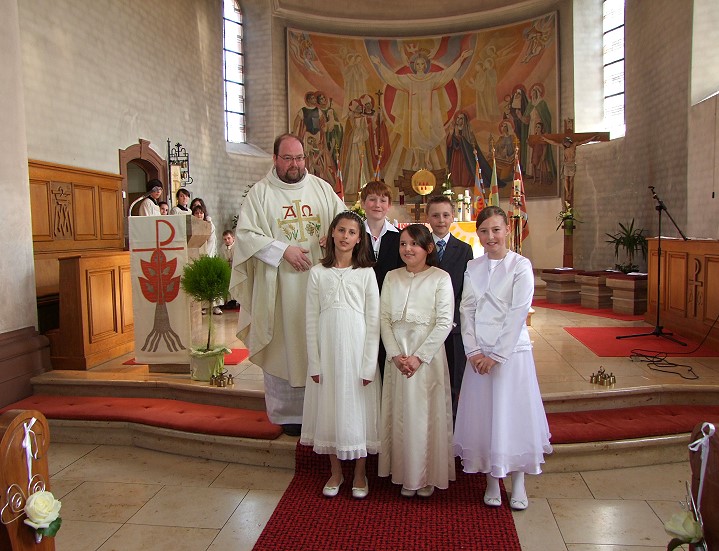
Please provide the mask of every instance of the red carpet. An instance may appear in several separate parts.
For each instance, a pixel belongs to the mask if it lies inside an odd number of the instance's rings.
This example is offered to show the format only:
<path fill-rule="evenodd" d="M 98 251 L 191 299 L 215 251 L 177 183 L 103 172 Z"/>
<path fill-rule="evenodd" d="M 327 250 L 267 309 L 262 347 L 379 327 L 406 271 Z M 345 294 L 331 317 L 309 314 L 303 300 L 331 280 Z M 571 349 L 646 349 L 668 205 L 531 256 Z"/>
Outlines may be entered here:
<path fill-rule="evenodd" d="M 246 359 L 249 355 L 248 349 L 244 348 L 236 348 L 232 349 L 231 353 L 225 355 L 225 365 L 237 365 Z M 135 361 L 135 357 L 123 362 L 123 365 L 146 365 Z"/>
<path fill-rule="evenodd" d="M 28 409 L 41 411 L 48 419 L 84 420 L 121 422 L 128 422 L 202 434 L 272 440 L 278 438 L 282 433 L 282 428 L 270 422 L 265 412 L 211 405 L 193 403 L 169 399 L 87 396 L 43 395 L 33 395 L 21 401 L 11 404 L 0 410 L 0 413 L 10 409 Z"/>
<path fill-rule="evenodd" d="M 629 335 L 650 332 L 654 328 L 648 327 L 564 327 L 566 331 L 600 357 L 629 357 L 634 349 L 639 349 L 644 351 L 665 352 L 670 356 L 677 355 L 685 357 L 719 357 L 719 351 L 704 344 L 698 351 L 688 354 L 686 353 L 695 349 L 700 342 L 682 336 L 675 333 L 675 337 L 688 344 L 685 347 L 663 338 L 654 336 L 639 337 L 628 339 L 615 339 L 619 335 Z"/>
<path fill-rule="evenodd" d="M 545 299 L 534 299 L 532 303 L 532 307 L 537 307 L 570 312 L 625 321 L 641 321 L 645 318 L 640 315 L 619 314 L 614 312 L 611 308 L 603 309 L 584 308 L 579 304 L 560 304 L 550 303 Z"/>
<path fill-rule="evenodd" d="M 398 551 L 404 550 L 423 551 L 438 550 L 517 551 L 521 549 L 506 494 L 502 494 L 504 505 L 499 508 L 489 508 L 482 503 L 486 481 L 483 475 L 465 475 L 457 462 L 457 482 L 450 482 L 449 490 L 438 490 L 429 498 L 404 498 L 399 495 L 400 487 L 391 483 L 390 479 L 376 477 L 377 456 L 368 457 L 367 465 L 370 493 L 365 500 L 352 499 L 351 490 L 353 462 L 343 462 L 345 482 L 336 498 L 326 498 L 320 493 L 330 474 L 328 457 L 314 454 L 311 447 L 298 445 L 296 453 L 296 473 L 255 546 L 253 551 L 321 551 L 325 550 Z"/>

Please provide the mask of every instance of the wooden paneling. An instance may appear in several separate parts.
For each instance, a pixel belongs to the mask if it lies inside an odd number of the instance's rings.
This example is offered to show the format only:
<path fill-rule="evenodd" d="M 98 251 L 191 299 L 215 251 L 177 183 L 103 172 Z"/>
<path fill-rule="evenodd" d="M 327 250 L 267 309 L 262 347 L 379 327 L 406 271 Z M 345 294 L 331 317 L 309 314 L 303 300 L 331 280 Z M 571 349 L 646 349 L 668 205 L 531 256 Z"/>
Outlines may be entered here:
<path fill-rule="evenodd" d="M 114 268 L 109 269 L 87 270 L 87 299 L 89 314 L 89 342 L 94 343 L 118 334 L 118 317 L 115 311 L 115 305 L 117 304 L 115 276 L 119 276 L 119 269 Z"/>
<path fill-rule="evenodd" d="M 32 160 L 29 163 L 31 207 L 35 253 L 68 253 L 99 249 L 123 250 L 124 246 L 124 216 L 122 210 L 122 179 L 121 175 Z"/>
<path fill-rule="evenodd" d="M 52 368 L 57 369 L 87 369 L 110 359 L 132 351 L 134 344 L 134 326 L 132 320 L 132 298 L 130 272 L 130 253 L 125 251 L 88 253 L 60 258 L 60 329 L 50 333 Z"/>
<path fill-rule="evenodd" d="M 95 240 L 99 240 L 99 234 L 97 220 L 99 216 L 97 212 L 96 188 L 91 186 L 75 184 L 73 185 L 75 224 L 74 238 L 79 241 Z"/>
<path fill-rule="evenodd" d="M 719 312 L 719 240 L 694 240 L 686 241 L 668 238 L 662 240 L 661 270 L 659 279 L 657 269 L 657 239 L 653 238 L 649 240 L 648 309 L 644 320 L 655 325 L 657 317 L 657 278 L 661 283 L 659 291 L 660 301 L 659 316 L 661 325 L 682 335 L 700 340 L 708 333 L 707 339 L 715 346 L 719 346 L 719 326 L 711 327 Z"/>
<path fill-rule="evenodd" d="M 32 230 L 34 242 L 43 241 L 52 241 L 53 237 L 52 226 L 52 221 L 53 217 L 51 212 L 49 196 L 49 186 L 45 183 L 30 180 L 30 197 L 32 208 Z"/>
<path fill-rule="evenodd" d="M 123 238 L 122 229 L 122 218 L 121 206 L 117 203 L 120 196 L 116 190 L 100 188 L 99 193 L 100 233 L 100 239 L 105 240 L 118 240 Z"/>
<path fill-rule="evenodd" d="M 126 298 L 132 296 L 132 289 L 131 268 L 122 266 L 120 270 L 120 322 L 123 333 L 124 332 L 132 331 L 134 324 L 134 317 L 132 304 L 132 300 L 126 300 Z"/>
<path fill-rule="evenodd" d="M 676 251 L 666 251 L 666 260 L 665 264 L 668 268 L 666 272 L 666 286 L 667 294 L 665 302 L 665 308 L 672 311 L 678 315 L 686 315 L 687 293 L 687 272 L 688 254 Z"/>

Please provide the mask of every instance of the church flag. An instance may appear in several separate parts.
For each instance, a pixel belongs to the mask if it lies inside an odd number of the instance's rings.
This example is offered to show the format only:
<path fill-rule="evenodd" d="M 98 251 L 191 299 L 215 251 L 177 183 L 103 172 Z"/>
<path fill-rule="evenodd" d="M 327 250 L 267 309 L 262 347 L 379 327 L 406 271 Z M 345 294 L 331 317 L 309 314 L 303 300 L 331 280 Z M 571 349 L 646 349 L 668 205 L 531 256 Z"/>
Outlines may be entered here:
<path fill-rule="evenodd" d="M 496 159 L 493 154 L 493 167 L 491 179 L 490 190 L 488 205 L 500 207 L 499 196 L 499 191 L 497 175 Z"/>
<path fill-rule="evenodd" d="M 529 236 L 528 217 L 526 206 L 526 197 L 521 168 L 519 161 L 518 148 L 516 148 L 515 153 L 514 187 L 514 193 L 517 197 L 516 203 L 514 209 L 514 214 L 521 218 L 521 241 L 523 241 Z"/>
<path fill-rule="evenodd" d="M 477 216 L 486 205 L 484 195 L 484 188 L 476 146 L 473 151 L 475 160 L 475 171 L 474 194 L 474 201 L 472 207 L 474 214 L 474 218 L 476 221 Z"/>

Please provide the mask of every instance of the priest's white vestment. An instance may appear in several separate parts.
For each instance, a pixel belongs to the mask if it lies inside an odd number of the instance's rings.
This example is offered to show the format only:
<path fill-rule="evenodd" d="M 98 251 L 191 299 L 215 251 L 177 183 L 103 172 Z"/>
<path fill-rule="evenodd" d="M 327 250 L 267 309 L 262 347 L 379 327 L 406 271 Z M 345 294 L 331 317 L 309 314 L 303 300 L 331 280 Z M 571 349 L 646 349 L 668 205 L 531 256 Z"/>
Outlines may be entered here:
<path fill-rule="evenodd" d="M 267 175 L 250 189 L 239 212 L 230 293 L 241 304 L 238 336 L 249 348 L 251 361 L 275 378 L 287 381 L 291 387 L 304 387 L 306 381 L 307 363 L 305 311 L 306 292 L 309 271 L 299 272 L 282 259 L 282 255 L 289 244 L 309 249 L 307 255 L 313 265 L 318 264 L 324 253 L 319 244 L 320 238 L 324 237 L 334 216 L 347 208 L 328 183 L 308 173 L 299 182 L 292 184 L 280 181 L 273 167 Z M 268 413 L 272 414 L 270 403 L 276 398 L 269 395 L 274 390 L 266 388 Z M 288 421 L 290 417 L 272 419 L 275 422 Z M 298 411 L 301 417 L 302 406 L 300 402 Z"/>

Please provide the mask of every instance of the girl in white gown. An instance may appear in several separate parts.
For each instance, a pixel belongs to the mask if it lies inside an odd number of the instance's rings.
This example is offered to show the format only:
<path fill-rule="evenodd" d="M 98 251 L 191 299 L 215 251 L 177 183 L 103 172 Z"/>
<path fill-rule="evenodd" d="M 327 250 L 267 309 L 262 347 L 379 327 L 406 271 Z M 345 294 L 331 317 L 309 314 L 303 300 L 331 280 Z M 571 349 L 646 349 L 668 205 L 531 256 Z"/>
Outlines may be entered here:
<path fill-rule="evenodd" d="M 460 308 L 460 318 L 467 363 L 461 389 L 455 425 L 455 454 L 461 457 L 465 473 L 487 473 L 487 487 L 483 501 L 490 506 L 501 506 L 500 479 L 512 473 L 512 491 L 510 507 L 517 510 L 527 509 L 528 501 L 524 484 L 524 473 L 540 474 L 545 453 L 551 453 L 550 434 L 536 376 L 531 343 L 526 323 L 534 288 L 534 279 L 531 262 L 506 248 L 508 230 L 507 215 L 499 207 L 486 207 L 477 217 L 477 233 L 486 254 L 468 263 Z"/>
<path fill-rule="evenodd" d="M 352 496 L 362 500 L 369 492 L 365 467 L 367 454 L 379 452 L 379 409 L 380 381 L 375 381 L 379 340 L 379 293 L 363 221 L 355 212 L 346 211 L 336 216 L 329 227 L 325 258 L 310 270 L 307 290 L 306 313 L 306 332 L 309 363 L 304 402 L 301 444 L 311 445 L 316 453 L 330 455 L 331 476 L 322 492 L 327 497 L 336 497 L 344 480 L 340 460 L 355 460 Z"/>
<path fill-rule="evenodd" d="M 416 224 L 405 227 L 400 234 L 400 255 L 406 267 L 388 272 L 381 293 L 381 334 L 387 353 L 383 384 L 381 419 L 382 444 L 378 465 L 378 476 L 392 476 L 393 483 L 402 485 L 401 494 L 406 497 L 417 495 L 428 498 L 436 488 L 446 489 L 450 480 L 455 480 L 455 465 L 452 448 L 452 414 L 450 381 L 444 344 L 453 324 L 454 308 L 453 288 L 449 274 L 436 266 L 438 262 L 433 239 L 425 225 Z"/>

